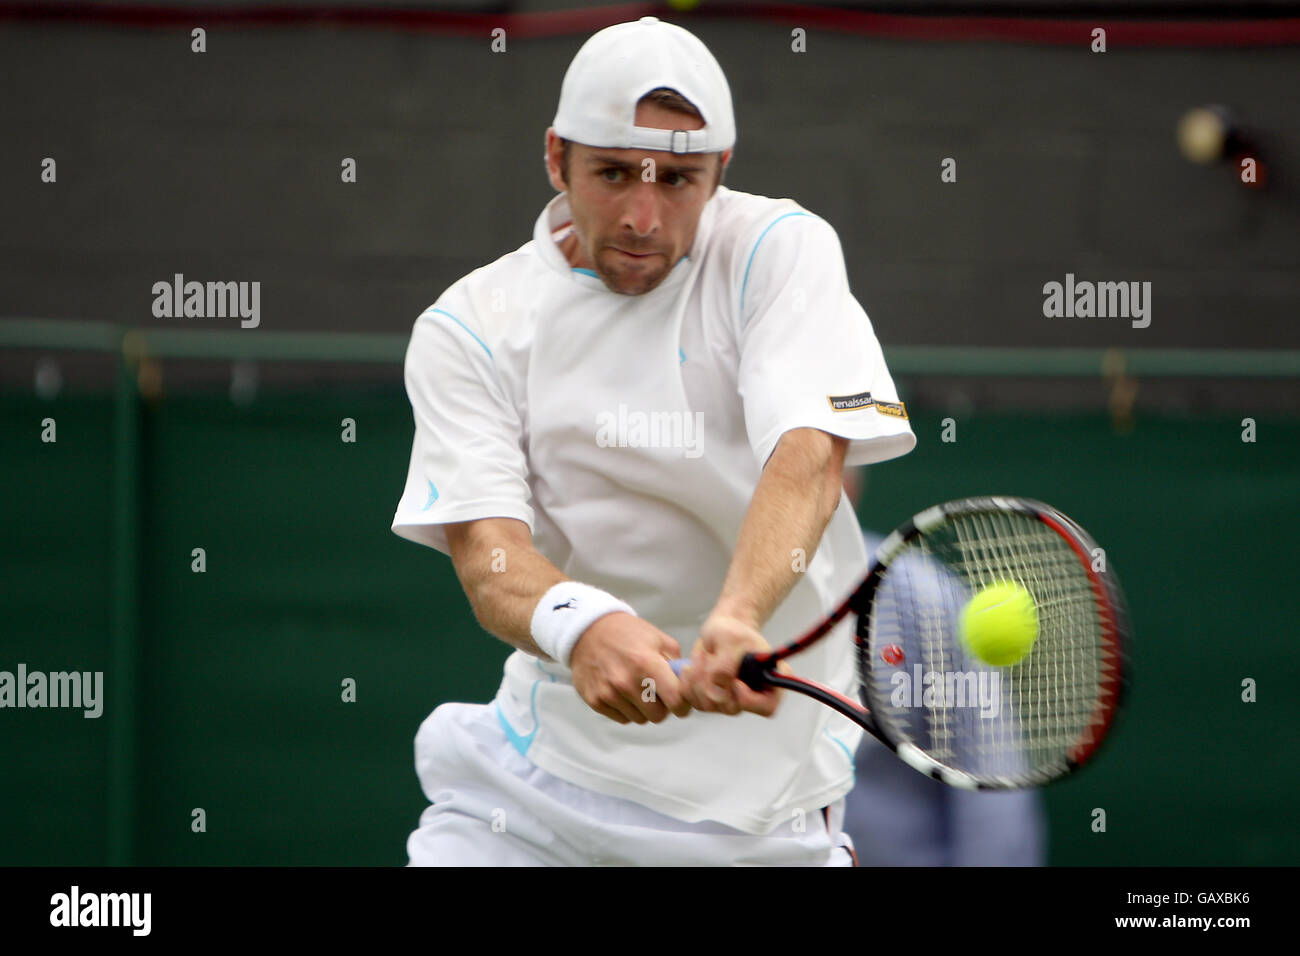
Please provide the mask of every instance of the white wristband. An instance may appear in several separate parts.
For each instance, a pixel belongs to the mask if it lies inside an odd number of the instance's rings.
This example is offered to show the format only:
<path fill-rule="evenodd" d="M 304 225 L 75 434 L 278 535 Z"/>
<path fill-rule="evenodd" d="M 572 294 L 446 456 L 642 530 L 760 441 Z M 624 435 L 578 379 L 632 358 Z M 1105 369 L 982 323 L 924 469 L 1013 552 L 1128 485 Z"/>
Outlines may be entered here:
<path fill-rule="evenodd" d="M 603 590 L 575 581 L 563 581 L 550 588 L 536 606 L 531 619 L 531 635 L 537 646 L 555 660 L 568 668 L 573 648 L 586 629 L 599 618 L 614 612 L 636 613 L 629 605 Z"/>

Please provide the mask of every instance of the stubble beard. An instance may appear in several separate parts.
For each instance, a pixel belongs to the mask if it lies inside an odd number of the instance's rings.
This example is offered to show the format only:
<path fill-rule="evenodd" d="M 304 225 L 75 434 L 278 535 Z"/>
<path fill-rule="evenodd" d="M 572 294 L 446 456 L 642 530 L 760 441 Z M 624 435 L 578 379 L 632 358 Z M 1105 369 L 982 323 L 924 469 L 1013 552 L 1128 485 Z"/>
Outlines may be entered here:
<path fill-rule="evenodd" d="M 634 270 L 613 270 L 602 264 L 598 257 L 595 261 L 597 274 L 611 291 L 621 294 L 634 296 L 644 294 L 658 287 L 667 276 L 668 270 L 663 264 L 653 270 L 642 268 Z M 619 257 L 617 252 L 610 250 L 608 256 L 615 258 Z"/>

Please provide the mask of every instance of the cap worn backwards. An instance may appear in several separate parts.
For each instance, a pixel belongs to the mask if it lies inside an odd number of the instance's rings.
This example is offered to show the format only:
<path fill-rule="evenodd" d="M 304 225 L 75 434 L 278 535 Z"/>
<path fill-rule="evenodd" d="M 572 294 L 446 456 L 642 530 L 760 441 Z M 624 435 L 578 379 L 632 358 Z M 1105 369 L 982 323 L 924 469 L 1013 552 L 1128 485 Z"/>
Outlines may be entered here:
<path fill-rule="evenodd" d="M 720 66 L 703 42 L 686 30 L 648 15 L 637 21 L 614 25 L 596 33 L 578 50 L 565 75 L 553 127 L 559 137 L 588 146 L 610 148 L 635 148 L 683 153 L 719 152 L 734 147 L 736 132 L 730 89 Z M 658 88 L 674 89 L 699 109 L 705 124 L 700 130 L 669 130 L 635 126 L 636 103 L 647 93 Z"/>

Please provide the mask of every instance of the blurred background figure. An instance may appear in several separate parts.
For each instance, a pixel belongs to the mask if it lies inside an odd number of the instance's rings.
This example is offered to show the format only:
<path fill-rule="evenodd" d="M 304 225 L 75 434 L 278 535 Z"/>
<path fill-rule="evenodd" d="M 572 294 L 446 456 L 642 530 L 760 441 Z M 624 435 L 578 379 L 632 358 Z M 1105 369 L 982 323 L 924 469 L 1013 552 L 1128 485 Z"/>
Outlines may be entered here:
<path fill-rule="evenodd" d="M 861 866 L 1046 866 L 1046 815 L 1038 791 L 974 792 L 954 789 L 913 770 L 873 737 L 865 734 L 856 754 L 856 785 L 847 800 L 844 828 L 853 839 Z M 856 509 L 865 479 L 863 468 L 845 469 L 845 488 Z M 871 531 L 863 531 L 868 554 L 872 556 L 884 537 Z"/>

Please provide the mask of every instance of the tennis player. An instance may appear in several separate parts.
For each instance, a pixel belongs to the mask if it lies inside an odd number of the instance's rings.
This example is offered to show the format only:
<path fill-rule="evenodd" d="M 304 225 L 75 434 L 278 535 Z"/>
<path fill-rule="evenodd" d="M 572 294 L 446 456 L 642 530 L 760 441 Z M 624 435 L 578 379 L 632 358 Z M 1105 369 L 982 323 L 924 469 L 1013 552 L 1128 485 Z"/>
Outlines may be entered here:
<path fill-rule="evenodd" d="M 904 455 L 916 442 L 867 316 L 849 290 L 841 247 L 831 224 L 792 201 L 752 195 L 720 185 L 737 137 L 730 92 L 719 64 L 696 36 L 647 16 L 600 31 L 584 44 L 567 69 L 545 151 L 547 174 L 558 194 L 539 214 L 529 243 L 456 281 L 415 323 L 404 370 L 416 428 L 408 475 L 392 526 L 395 533 L 448 554 L 482 627 L 514 647 L 493 702 L 443 704 L 420 726 L 415 745 L 417 774 L 430 804 L 407 843 L 411 865 L 754 864 L 849 865 L 853 849 L 841 826 L 860 730 L 815 701 L 752 692 L 735 678 L 742 655 L 787 641 L 825 615 L 866 570 L 866 550 L 841 485 L 842 468 Z M 850 626 L 801 655 L 800 672 L 848 692 L 855 680 Z M 693 662 L 679 681 L 667 662 L 681 655 Z"/>

